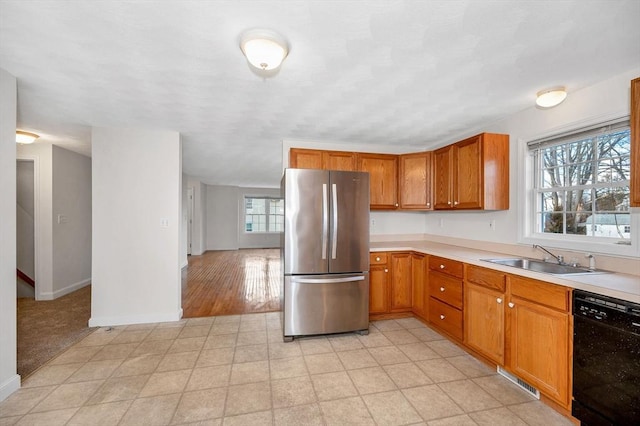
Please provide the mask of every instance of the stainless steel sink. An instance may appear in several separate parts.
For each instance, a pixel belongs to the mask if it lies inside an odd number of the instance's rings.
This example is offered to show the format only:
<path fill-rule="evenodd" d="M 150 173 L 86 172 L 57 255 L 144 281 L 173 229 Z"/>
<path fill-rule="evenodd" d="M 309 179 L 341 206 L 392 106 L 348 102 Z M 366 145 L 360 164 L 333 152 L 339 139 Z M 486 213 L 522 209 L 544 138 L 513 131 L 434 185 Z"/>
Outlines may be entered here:
<path fill-rule="evenodd" d="M 507 258 L 505 259 L 482 259 L 480 260 L 493 263 L 527 270 L 555 275 L 570 275 L 583 274 L 606 273 L 606 271 L 598 270 L 591 270 L 584 268 L 567 265 L 562 265 L 555 263 L 551 263 L 536 259 L 522 258 Z"/>

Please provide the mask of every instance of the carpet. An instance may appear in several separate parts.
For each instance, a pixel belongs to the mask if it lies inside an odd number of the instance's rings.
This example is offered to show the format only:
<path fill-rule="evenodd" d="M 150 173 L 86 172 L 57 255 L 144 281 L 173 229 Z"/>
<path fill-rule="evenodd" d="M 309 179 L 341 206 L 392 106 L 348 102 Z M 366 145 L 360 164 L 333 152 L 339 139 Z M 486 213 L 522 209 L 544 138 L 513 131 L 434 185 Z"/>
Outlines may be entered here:
<path fill-rule="evenodd" d="M 74 343 L 91 333 L 95 328 L 88 328 L 91 309 L 91 286 L 89 285 L 52 301 L 37 301 L 31 298 L 17 298 L 17 371 L 21 376 L 23 380 L 41 366 L 62 352 Z"/>

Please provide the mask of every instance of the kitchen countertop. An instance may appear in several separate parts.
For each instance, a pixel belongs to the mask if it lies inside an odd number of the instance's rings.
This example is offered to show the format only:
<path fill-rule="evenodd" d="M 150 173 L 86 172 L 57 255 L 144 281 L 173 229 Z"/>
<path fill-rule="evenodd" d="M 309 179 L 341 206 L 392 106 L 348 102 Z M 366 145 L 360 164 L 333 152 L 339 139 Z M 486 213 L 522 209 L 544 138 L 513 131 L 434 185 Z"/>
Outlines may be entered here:
<path fill-rule="evenodd" d="M 501 253 L 491 252 L 427 241 L 402 241 L 398 242 L 370 242 L 370 251 L 413 251 L 438 256 L 508 273 L 526 277 L 564 286 L 596 293 L 629 301 L 640 304 L 640 276 L 617 273 L 599 273 L 579 275 L 560 276 L 530 271 L 483 261 L 480 259 L 501 258 L 515 258 L 520 257 Z"/>

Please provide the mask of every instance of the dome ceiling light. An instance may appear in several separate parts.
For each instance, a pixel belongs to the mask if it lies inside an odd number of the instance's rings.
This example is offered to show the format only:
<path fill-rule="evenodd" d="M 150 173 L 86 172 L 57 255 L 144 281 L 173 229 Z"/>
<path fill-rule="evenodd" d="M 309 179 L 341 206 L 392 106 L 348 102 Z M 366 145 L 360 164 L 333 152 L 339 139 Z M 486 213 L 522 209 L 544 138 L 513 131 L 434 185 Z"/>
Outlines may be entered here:
<path fill-rule="evenodd" d="M 38 137 L 39 139 L 39 135 L 33 133 L 21 131 L 16 131 L 16 143 L 23 144 L 30 144 L 34 142 Z"/>
<path fill-rule="evenodd" d="M 542 108 L 551 108 L 556 106 L 563 102 L 566 99 L 567 95 L 566 89 L 563 87 L 556 87 L 548 89 L 537 92 L 536 105 Z"/>
<path fill-rule="evenodd" d="M 269 71 L 277 69 L 288 54 L 289 50 L 288 44 L 284 38 L 273 31 L 260 29 L 255 29 L 244 32 L 240 39 L 240 48 L 250 64 L 259 70 L 265 71 Z"/>

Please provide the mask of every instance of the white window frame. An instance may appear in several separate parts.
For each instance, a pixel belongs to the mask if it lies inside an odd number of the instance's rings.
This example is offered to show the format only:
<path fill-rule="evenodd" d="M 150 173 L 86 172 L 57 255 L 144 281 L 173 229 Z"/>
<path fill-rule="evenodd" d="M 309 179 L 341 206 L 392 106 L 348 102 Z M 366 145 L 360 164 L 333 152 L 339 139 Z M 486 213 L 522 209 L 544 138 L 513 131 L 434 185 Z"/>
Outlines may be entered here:
<path fill-rule="evenodd" d="M 542 135 L 519 140 L 518 147 L 518 168 L 521 172 L 518 176 L 518 186 L 519 190 L 517 195 L 519 208 L 518 221 L 518 243 L 528 245 L 537 244 L 548 247 L 577 252 L 592 253 L 637 258 L 640 254 L 640 208 L 631 208 L 630 218 L 631 234 L 631 245 L 615 244 L 608 239 L 600 240 L 596 237 L 586 238 L 582 236 L 575 236 L 564 234 L 550 234 L 536 232 L 536 214 L 534 180 L 534 158 L 529 149 L 530 142 L 559 137 L 591 128 L 603 127 L 608 123 L 629 119 L 628 115 L 603 118 L 561 129 L 557 129 Z"/>
<path fill-rule="evenodd" d="M 246 210 L 246 203 L 248 199 L 280 200 L 284 199 L 280 197 L 271 196 L 259 195 L 244 195 L 242 201 L 242 216 L 243 220 L 242 225 L 242 229 L 244 234 L 252 235 L 263 234 L 278 234 L 282 231 L 268 231 L 269 227 L 269 220 L 270 214 L 268 210 L 268 204 L 266 207 L 267 211 L 265 213 L 265 223 L 266 231 L 247 231 L 246 228 L 247 213 Z"/>

